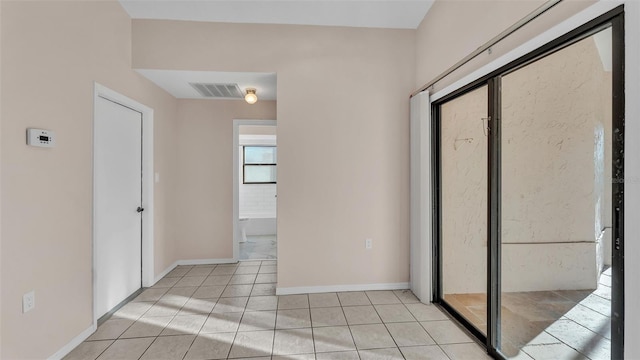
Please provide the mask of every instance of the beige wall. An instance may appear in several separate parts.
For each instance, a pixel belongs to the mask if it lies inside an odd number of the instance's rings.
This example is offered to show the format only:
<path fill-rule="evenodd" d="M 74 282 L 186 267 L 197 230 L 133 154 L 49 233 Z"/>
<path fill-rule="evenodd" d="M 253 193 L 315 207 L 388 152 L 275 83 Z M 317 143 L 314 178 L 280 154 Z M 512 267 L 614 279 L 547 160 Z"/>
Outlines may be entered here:
<path fill-rule="evenodd" d="M 276 135 L 276 131 L 277 127 L 273 126 L 259 126 L 245 125 L 243 126 L 239 126 L 239 133 L 242 135 Z"/>
<path fill-rule="evenodd" d="M 162 181 L 155 186 L 155 262 L 156 274 L 174 261 L 170 240 L 170 219 L 167 215 L 169 190 L 173 182 L 174 143 L 176 100 L 131 70 L 131 21 L 117 2 L 21 2 L 1 1 L 2 59 L 1 159 L 2 183 L 2 252 L 1 256 L 2 308 L 1 338 L 3 359 L 32 358 L 42 359 L 52 355 L 92 324 L 92 153 L 93 81 L 98 82 L 153 108 L 155 112 L 155 171 L 162 173 Z M 28 147 L 25 143 L 26 127 L 39 127 L 56 131 L 57 145 L 52 149 Z M 36 308 L 25 315 L 21 311 L 22 294 L 35 290 Z"/>
<path fill-rule="evenodd" d="M 181 260 L 202 259 L 233 259 L 233 119 L 276 119 L 276 101 L 259 101 L 251 106 L 244 101 L 200 100 L 178 100 L 178 122 L 176 134 L 177 161 L 174 217 L 176 226 L 175 253 L 176 257 Z"/>
<path fill-rule="evenodd" d="M 279 163 L 278 176 L 278 287 L 408 282 L 408 217 L 409 155 L 408 96 L 414 84 L 415 44 L 414 31 L 280 25 L 254 25 L 169 21 L 135 20 L 133 24 L 133 64 L 135 68 L 231 71 L 275 71 L 278 75 L 278 106 L 277 110 Z M 365 238 L 373 238 L 373 250 L 364 250 Z"/>
<path fill-rule="evenodd" d="M 2 76 L 2 43 L 3 45 L 2 36 L 3 33 L 2 28 L 2 7 L 0 4 L 0 130 L 2 127 L 2 88 L 1 84 Z M 1 227 L 2 219 L 2 190 L 1 192 L 2 184 L 2 166 L 0 166 L 0 272 L 2 269 L 2 225 Z M 3 295 L 2 286 L 2 279 L 0 273 L 0 337 L 1 335 L 1 324 L 3 324 L 2 315 L 3 311 L 2 302 Z M 2 159 L 2 138 L 0 135 L 0 159 Z M 0 356 L 2 356 L 2 342 L 0 339 Z"/>
<path fill-rule="evenodd" d="M 611 97 L 611 75 L 604 70 L 592 36 L 503 77 L 502 82 L 502 135 L 503 211 L 509 216 L 504 219 L 502 238 L 504 242 L 515 243 L 573 242 L 594 241 L 601 235 L 605 220 L 600 198 L 604 195 L 605 159 L 605 128 L 609 139 L 611 126 L 611 106 L 605 106 L 605 99 Z M 610 170 L 610 152 L 607 161 Z M 610 182 L 610 172 L 605 177 Z"/>
<path fill-rule="evenodd" d="M 503 77 L 502 82 L 502 203 L 503 221 L 501 238 L 503 243 L 503 291 L 596 289 L 604 254 L 597 251 L 603 240 L 603 228 L 611 225 L 609 215 L 612 210 L 609 197 L 605 195 L 605 183 L 611 183 L 611 103 L 611 74 L 605 70 L 593 36 L 581 41 Z"/>
<path fill-rule="evenodd" d="M 416 38 L 416 66 L 415 89 L 419 88 L 496 36 L 545 3 L 545 0 L 492 1 L 480 0 L 464 0 L 460 1 L 438 0 L 433 5 L 417 29 Z M 491 62 L 530 39 L 594 3 L 594 0 L 571 0 L 563 1 L 493 47 L 491 54 L 485 52 L 436 85 L 433 89 L 436 91 L 468 74 L 482 66 Z"/>

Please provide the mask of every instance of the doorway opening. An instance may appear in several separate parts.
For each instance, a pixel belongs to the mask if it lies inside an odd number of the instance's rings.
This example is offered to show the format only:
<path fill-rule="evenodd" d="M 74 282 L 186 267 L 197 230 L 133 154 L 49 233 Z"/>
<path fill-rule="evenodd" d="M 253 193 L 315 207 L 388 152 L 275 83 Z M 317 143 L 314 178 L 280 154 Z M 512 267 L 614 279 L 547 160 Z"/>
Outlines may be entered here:
<path fill-rule="evenodd" d="M 623 259 L 624 100 L 623 65 L 624 53 L 622 8 L 617 8 L 555 41 L 451 94 L 434 103 L 435 196 L 438 210 L 435 215 L 437 266 L 435 299 L 473 333 L 497 358 L 574 358 L 605 359 L 622 357 L 624 312 Z"/>
<path fill-rule="evenodd" d="M 234 120 L 234 258 L 240 261 L 263 260 L 275 260 L 277 256 L 277 147 L 276 121 L 271 120 Z"/>

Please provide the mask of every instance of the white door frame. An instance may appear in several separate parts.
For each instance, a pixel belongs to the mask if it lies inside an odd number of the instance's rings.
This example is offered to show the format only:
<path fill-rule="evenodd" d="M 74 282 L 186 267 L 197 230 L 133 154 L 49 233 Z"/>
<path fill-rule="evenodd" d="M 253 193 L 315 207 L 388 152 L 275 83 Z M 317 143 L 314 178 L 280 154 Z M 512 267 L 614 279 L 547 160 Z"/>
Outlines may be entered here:
<path fill-rule="evenodd" d="M 236 263 L 239 259 L 239 239 L 240 235 L 238 230 L 239 224 L 239 154 L 240 139 L 239 128 L 242 125 L 267 126 L 277 126 L 276 120 L 252 120 L 234 119 L 233 122 L 233 220 L 233 258 Z"/>
<path fill-rule="evenodd" d="M 112 101 L 142 113 L 142 179 L 143 189 L 142 193 L 144 212 L 142 212 L 142 287 L 153 286 L 154 280 L 154 199 L 153 132 L 153 109 L 108 88 L 96 82 L 94 86 L 94 117 L 91 129 L 95 129 L 96 109 L 95 105 L 100 97 Z M 96 265 L 97 257 L 96 250 L 95 203 L 92 199 L 93 207 L 92 224 L 92 271 L 93 293 L 93 324 L 97 327 L 97 303 L 96 299 L 97 289 Z M 93 186 L 93 199 L 95 199 L 96 185 L 94 172 L 92 172 Z M 92 149 L 95 154 L 95 133 L 93 133 L 93 140 Z"/>

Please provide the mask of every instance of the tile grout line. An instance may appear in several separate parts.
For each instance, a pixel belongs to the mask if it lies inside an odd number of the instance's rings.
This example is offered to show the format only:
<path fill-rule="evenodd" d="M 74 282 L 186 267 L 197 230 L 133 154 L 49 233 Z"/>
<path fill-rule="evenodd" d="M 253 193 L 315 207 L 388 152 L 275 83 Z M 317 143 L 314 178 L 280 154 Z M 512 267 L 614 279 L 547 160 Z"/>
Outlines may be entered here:
<path fill-rule="evenodd" d="M 277 329 L 278 309 L 279 302 L 279 298 L 280 297 L 276 296 L 276 303 L 275 314 L 276 314 L 274 322 L 274 335 L 272 343 L 271 353 L 271 357 L 273 357 L 275 348 L 275 342 Z"/>
<path fill-rule="evenodd" d="M 142 358 L 144 355 L 149 349 L 156 340 L 159 337 L 154 337 L 153 341 L 151 341 L 147 347 L 138 358 L 138 360 Z"/>
<path fill-rule="evenodd" d="M 177 317 L 180 312 L 184 307 L 197 291 L 197 290 L 202 284 L 200 286 L 196 287 L 196 289 L 185 302 L 172 317 L 172 318 L 163 328 L 150 344 L 148 348 L 144 351 L 140 357 L 141 359 L 144 355 L 160 336 L 161 337 L 162 332 L 166 329 L 173 320 Z M 182 358 L 183 358 L 183 360 L 186 355 L 186 354 L 190 349 L 197 336 L 197 333 L 186 352 L 185 353 Z M 171 287 L 162 295 L 165 296 L 173 287 L 174 289 L 175 284 Z M 187 276 L 188 272 L 181 278 L 181 279 Z M 218 266 L 213 266 L 215 267 L 210 270 L 212 271 Z M 195 266 L 188 271 L 190 272 Z M 139 319 L 143 318 L 142 317 L 141 315 Z M 157 303 L 159 302 L 161 298 L 160 298 Z M 205 280 L 206 278 L 208 275 L 206 275 Z M 177 284 L 180 280 L 178 280 Z M 148 309 L 147 312 L 149 311 Z"/>
<path fill-rule="evenodd" d="M 424 330 L 428 337 L 433 341 L 435 345 L 439 346 L 437 342 L 433 337 L 424 327 L 415 315 L 410 310 L 407 306 L 407 303 L 403 302 L 400 298 L 402 304 L 404 307 L 416 321 L 422 330 Z M 444 350 L 441 349 L 443 352 L 444 354 Z M 421 304 L 423 303 L 417 302 Z M 424 305 L 426 305 L 426 304 L 422 304 Z"/>
<path fill-rule="evenodd" d="M 240 326 L 247 310 L 248 302 L 251 297 L 251 293 L 255 284 L 255 278 L 254 283 L 250 284 L 251 288 L 247 297 L 247 302 L 243 308 L 242 314 L 238 323 L 238 327 L 237 327 L 232 341 L 229 350 L 225 359 L 229 359 L 232 350 L 236 339 L 240 329 Z M 236 274 L 237 270 L 241 267 L 238 265 L 227 286 L 232 286 L 231 281 L 235 275 L 248 275 L 246 274 Z M 273 355 L 273 343 L 271 353 Z M 274 330 L 274 340 L 275 338 L 275 329 Z M 222 292 L 226 291 L 226 286 L 224 291 Z M 242 295 L 237 297 L 243 297 Z M 275 328 L 275 323 L 273 327 Z M 259 269 L 261 265 L 260 263 Z M 257 279 L 257 272 L 256 277 Z M 277 311 L 276 314 L 277 317 Z"/>
<path fill-rule="evenodd" d="M 210 315 L 213 310 L 213 306 L 211 310 L 206 316 L 205 320 L 194 335 L 195 335 L 194 338 L 188 348 L 185 352 L 182 358 L 184 360 L 189 352 L 193 346 L 193 345 L 198 338 L 200 334 L 200 332 L 204 327 L 204 326 Z M 193 297 L 189 297 L 191 298 L 186 302 L 188 303 L 190 299 L 193 299 Z M 219 298 L 215 300 L 217 305 L 217 300 L 218 301 Z M 214 306 L 215 308 L 215 303 Z"/>
<path fill-rule="evenodd" d="M 160 331 L 157 336 L 154 336 L 152 341 L 151 341 L 147 347 L 141 354 L 137 359 L 141 359 L 144 355 L 151 347 L 160 336 L 160 335 L 164 330 L 169 323 L 171 323 L 180 310 L 178 310 L 175 315 L 173 315 L 171 319 Z M 163 296 L 167 295 L 167 294 L 170 290 L 170 289 L 174 287 L 170 287 L 160 298 L 152 307 L 159 303 L 162 297 Z M 143 314 L 130 326 L 133 326 L 139 319 L 143 319 L 142 318 L 144 314 Z M 145 313 L 149 311 L 152 308 L 150 307 Z M 184 304 L 180 307 L 181 310 L 184 305 Z M 122 336 L 126 331 L 121 334 L 121 336 Z"/>
<path fill-rule="evenodd" d="M 210 315 L 213 310 L 213 307 L 206 316 L 205 320 L 200 327 L 196 332 L 194 338 L 191 342 L 189 346 L 182 357 L 183 360 L 186 357 L 188 352 L 190 351 L 192 347 L 199 335 Z M 203 281 L 194 292 L 187 300 L 176 314 L 172 320 L 176 318 L 184 308 L 189 301 L 190 300 L 194 299 L 193 295 L 197 292 L 199 288 L 203 286 L 203 285 L 206 280 L 218 266 L 216 264 L 211 270 L 208 275 L 205 275 L 205 279 Z M 216 305 L 217 303 L 219 298 L 216 298 Z M 194 298 L 199 300 L 199 298 Z M 208 300 L 207 298 L 203 300 Z M 214 306 L 215 308 L 215 303 Z"/>
<path fill-rule="evenodd" d="M 247 303 L 244 307 L 238 323 L 238 327 L 237 327 L 232 340 L 229 349 L 227 353 L 226 360 L 227 358 L 228 360 L 236 340 L 241 321 L 244 316 L 244 313 L 246 309 L 246 305 L 248 304 L 248 300 L 247 298 Z M 231 280 L 236 273 L 240 266 L 238 265 L 231 276 L 231 278 L 229 282 L 223 291 L 221 295 L 221 297 L 229 286 L 230 286 Z M 253 285 L 252 288 L 253 290 Z"/>
<path fill-rule="evenodd" d="M 124 330 L 114 339 L 104 339 L 107 340 L 112 340 L 112 343 L 103 350 L 99 355 L 94 358 L 97 359 L 119 340 L 121 336 L 139 320 L 141 319 L 143 315 L 151 309 L 151 307 L 157 303 L 157 301 L 156 300 L 153 305 L 132 322 L 132 324 L 130 325 Z M 112 316 L 106 321 L 112 320 Z M 83 342 L 90 342 L 92 341 L 86 340 Z M 101 341 L 99 340 L 92 340 L 95 341 Z M 129 303 L 133 302 L 134 301 L 130 301 Z M 146 351 L 148 349 L 145 349 L 145 353 Z"/>
<path fill-rule="evenodd" d="M 162 295 L 158 300 L 153 301 L 153 304 L 139 316 L 133 320 L 132 324 L 130 325 L 125 329 L 114 339 L 107 339 L 99 340 L 101 339 L 93 340 L 84 340 L 83 343 L 86 343 L 96 341 L 111 340 L 112 342 L 101 352 L 97 355 L 94 359 L 98 358 L 108 350 L 116 341 L 120 340 L 122 335 L 128 330 L 148 312 L 151 308 L 152 307 L 158 303 L 160 298 L 166 294 L 172 287 L 168 287 Z M 134 298 L 126 304 L 122 307 L 131 303 L 136 302 Z M 144 354 L 148 349 L 148 347 L 147 347 L 141 356 L 145 355 Z M 112 320 L 112 318 L 115 313 L 114 313 L 107 321 Z M 143 292 L 147 290 L 153 288 L 151 287 L 148 288 L 146 288 Z M 149 346 L 155 341 L 156 336 L 152 342 Z M 125 338 L 121 340 L 128 339 L 130 338 Z M 181 279 L 184 276 L 180 276 Z M 139 301 L 142 302 L 147 302 L 145 301 Z M 97 333 L 97 328 L 96 331 Z M 137 337 L 140 338 L 142 337 Z M 134 339 L 136 338 L 131 338 Z"/>
<path fill-rule="evenodd" d="M 361 360 L 361 358 L 356 342 L 355 344 L 355 339 L 352 332 L 351 327 L 348 322 L 346 315 L 344 311 L 344 307 L 341 300 L 337 293 L 336 294 L 337 298 L 338 296 L 338 301 L 340 305 L 341 310 L 345 319 L 345 323 L 346 323 L 354 345 L 355 351 L 359 359 Z"/>
<path fill-rule="evenodd" d="M 403 359 L 406 359 L 404 355 L 400 349 L 400 347 L 395 339 L 389 330 L 386 323 L 382 318 L 379 313 L 378 310 L 371 300 L 366 292 L 365 293 L 365 294 L 369 299 L 370 302 L 372 302 L 372 306 L 377 315 L 380 319 L 383 325 L 389 336 L 392 340 L 396 346 L 396 350 L 400 353 Z M 404 306 L 404 305 L 400 299 L 391 290 L 391 294 Z M 412 318 L 413 316 L 414 315 L 409 312 L 411 314 Z M 377 304 L 380 305 L 386 305 L 384 304 Z"/>
<path fill-rule="evenodd" d="M 180 336 L 187 335 L 193 335 L 194 337 L 182 357 L 184 360 L 207 322 L 221 298 L 215 299 L 215 303 L 211 310 L 206 314 L 201 314 L 206 316 L 205 321 L 200 325 L 198 329 L 180 333 L 162 335 L 162 332 L 168 328 L 172 321 L 179 317 L 180 312 L 186 309 L 190 300 L 196 299 L 208 301 L 212 299 L 205 299 L 195 298 L 194 296 L 199 289 L 205 286 L 205 282 L 208 277 L 213 275 L 214 267 L 205 275 L 191 275 L 194 276 L 201 276 L 205 278 L 196 286 L 192 286 L 194 289 L 186 300 L 171 317 L 169 321 L 160 331 L 158 335 L 133 338 L 126 338 L 130 339 L 151 338 L 152 340 L 142 353 L 139 358 L 143 357 L 160 337 Z M 222 293 L 224 293 L 227 289 L 236 285 L 251 285 L 251 290 L 249 296 L 247 296 L 247 303 L 244 304 L 239 321 L 234 333 L 227 356 L 228 359 L 240 331 L 240 326 L 248 311 L 248 301 L 252 298 L 251 294 L 256 284 L 257 277 L 262 266 L 273 266 L 272 264 L 266 265 L 261 263 L 252 284 L 232 284 L 233 277 L 237 275 L 252 275 L 250 274 L 237 274 L 239 266 L 235 267 L 233 273 L 229 274 L 230 278 L 224 286 Z M 148 313 L 153 306 L 158 305 L 165 305 L 161 302 L 163 297 L 168 295 L 183 296 L 179 294 L 170 294 L 172 289 L 179 289 L 186 286 L 174 286 L 181 280 L 189 277 L 188 273 L 198 266 L 190 266 L 184 275 L 177 277 L 178 279 L 174 285 L 165 289 L 164 293 L 159 296 L 157 300 L 149 301 L 151 306 L 134 319 L 132 324 L 130 325 L 97 356 L 101 356 L 108 349 L 118 340 L 120 340 L 122 335 L 138 321 L 142 320 L 144 315 Z M 365 297 L 369 302 L 368 306 L 372 306 L 376 314 L 380 319 L 381 323 L 395 344 L 395 348 L 399 351 L 402 357 L 405 358 L 404 354 L 400 351 L 400 347 L 395 339 L 388 329 L 387 322 L 383 321 L 375 305 L 387 305 L 385 304 L 373 304 L 368 294 L 363 291 Z M 310 300 L 311 294 L 304 294 L 308 305 L 305 309 L 308 311 L 310 323 L 311 337 L 313 349 L 313 358 L 317 355 L 316 349 L 314 321 L 311 316 L 311 302 Z M 338 291 L 334 293 L 338 300 L 338 304 L 345 319 L 346 325 L 349 330 L 350 337 L 353 343 L 355 352 L 358 358 L 362 359 L 351 330 L 351 326 L 347 320 L 343 302 L 338 295 Z M 279 307 L 279 297 L 276 295 L 276 305 L 274 329 L 274 335 L 271 347 L 271 355 L 275 356 L 274 352 L 275 348 L 275 336 Z M 410 313 L 412 318 L 419 323 L 415 315 L 409 311 L 407 304 L 400 299 L 396 294 L 392 292 L 397 300 L 401 301 L 397 304 L 402 304 L 404 309 Z M 286 330 L 306 329 L 308 327 L 294 327 Z M 335 306 L 321 306 L 317 308 L 330 308 Z M 177 308 L 175 305 L 170 302 L 165 304 Z M 228 298 L 238 298 L 244 296 L 231 296 Z M 387 347 L 379 348 L 377 347 L 371 350 L 389 348 Z M 199 312 L 192 315 L 200 315 Z M 351 351 L 345 349 L 339 351 Z M 337 325 L 326 325 L 329 326 L 339 326 Z M 299 354 L 306 354 L 305 351 Z M 184 313 L 186 316 L 191 314 Z M 361 349 L 365 351 L 370 349 Z"/>
<path fill-rule="evenodd" d="M 315 336 L 313 325 L 313 321 L 311 315 L 311 305 L 310 301 L 309 294 L 305 294 L 307 299 L 308 308 L 310 324 L 311 333 L 312 337 L 311 337 L 313 349 L 313 357 L 315 360 L 316 356 Z"/>
<path fill-rule="evenodd" d="M 435 346 L 437 346 L 444 355 L 449 359 L 451 359 L 451 358 L 442 347 L 441 345 L 450 345 L 448 344 L 441 344 L 437 341 L 436 340 L 423 325 L 422 322 L 417 319 L 416 315 L 415 315 L 410 311 L 409 311 L 411 314 L 416 320 L 420 326 L 429 336 L 434 342 Z M 448 319 L 442 320 L 435 320 L 425 321 L 423 322 L 442 321 L 452 321 L 449 317 Z M 419 303 L 424 305 L 429 306 L 429 305 L 419 302 Z M 439 311 L 442 312 L 442 310 L 438 308 L 435 308 Z M 448 317 L 447 313 L 444 315 Z M 406 308 L 406 303 L 405 306 Z"/>
<path fill-rule="evenodd" d="M 95 357 L 94 356 L 94 360 L 98 359 L 104 352 L 114 344 L 116 340 L 110 340 L 111 342 L 112 343 L 108 345 L 110 346 L 108 346 L 101 352 Z M 108 339 L 107 341 L 109 341 Z"/>
<path fill-rule="evenodd" d="M 377 311 L 377 310 L 375 307 L 375 305 L 367 293 L 367 291 L 363 291 L 370 304 L 370 305 L 374 310 L 376 313 L 376 314 L 380 320 L 381 324 L 385 324 Z M 353 324 L 356 325 L 376 325 L 374 324 Z M 389 337 L 390 335 L 393 341 L 393 338 L 389 332 Z M 364 350 L 372 350 L 370 349 L 361 349 Z M 358 354 L 360 354 L 360 352 L 358 349 Z M 386 325 L 385 328 L 386 330 Z M 388 328 L 387 331 L 388 333 Z M 395 339 L 394 342 L 395 344 Z"/>
<path fill-rule="evenodd" d="M 478 345 L 478 343 L 474 336 L 470 334 L 467 330 L 458 323 L 456 319 L 452 317 L 441 309 L 436 308 L 447 317 L 447 319 L 441 320 L 436 320 L 426 321 L 424 322 L 448 321 L 452 323 L 461 330 L 469 337 L 470 341 L 468 342 L 462 342 L 460 343 L 456 342 L 444 344 L 437 341 L 433 337 L 422 324 L 420 321 L 419 323 L 424 330 L 431 336 L 438 347 L 442 352 L 449 359 L 453 358 L 447 353 L 443 347 L 443 345 L 451 345 L 474 344 Z M 487 351 L 483 348 L 482 350 L 488 355 Z"/>

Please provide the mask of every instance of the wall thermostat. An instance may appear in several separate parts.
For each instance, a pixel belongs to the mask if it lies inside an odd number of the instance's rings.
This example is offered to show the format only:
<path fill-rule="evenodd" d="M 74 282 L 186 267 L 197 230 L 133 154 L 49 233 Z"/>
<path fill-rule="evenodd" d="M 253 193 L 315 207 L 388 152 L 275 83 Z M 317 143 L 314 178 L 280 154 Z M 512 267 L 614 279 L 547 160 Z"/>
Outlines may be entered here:
<path fill-rule="evenodd" d="M 55 144 L 55 135 L 52 131 L 40 129 L 27 128 L 27 144 L 31 146 L 42 147 L 53 147 Z"/>

